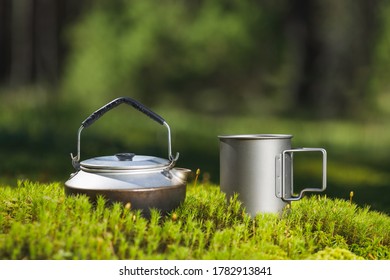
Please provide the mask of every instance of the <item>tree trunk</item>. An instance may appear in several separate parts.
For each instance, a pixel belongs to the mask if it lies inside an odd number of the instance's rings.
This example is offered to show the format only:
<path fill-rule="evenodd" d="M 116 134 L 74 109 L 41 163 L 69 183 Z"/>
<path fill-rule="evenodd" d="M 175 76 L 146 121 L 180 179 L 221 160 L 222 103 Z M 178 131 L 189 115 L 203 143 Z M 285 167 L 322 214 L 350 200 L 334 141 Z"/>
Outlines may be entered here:
<path fill-rule="evenodd" d="M 369 73 L 375 30 L 377 1 L 360 0 L 356 1 L 351 0 L 343 1 L 333 0 L 324 2 L 319 0 L 295 0 L 291 2 L 289 23 L 292 23 L 293 27 L 288 27 L 289 38 L 298 51 L 294 54 L 300 57 L 301 64 L 296 64 L 299 74 L 295 86 L 295 92 L 293 100 L 293 108 L 299 112 L 309 112 L 312 116 L 325 117 L 353 116 L 355 110 L 365 106 L 365 99 L 368 94 L 366 86 L 369 80 Z"/>
<path fill-rule="evenodd" d="M 62 0 L 0 0 L 0 81 L 4 84 L 12 86 L 29 85 L 37 83 L 56 85 L 60 78 L 64 57 L 68 51 L 66 43 L 61 37 L 66 27 L 78 18 L 90 1 Z"/>
<path fill-rule="evenodd" d="M 48 0 L 36 0 L 35 15 L 35 28 L 34 32 L 35 38 L 34 57 L 35 61 L 34 74 L 36 82 L 40 83 L 44 82 L 44 83 L 48 82 L 55 85 L 59 78 L 59 36 L 58 32 L 59 28 L 58 23 L 58 1 Z"/>
<path fill-rule="evenodd" d="M 11 54 L 10 85 L 24 85 L 30 83 L 32 79 L 33 67 L 33 25 L 33 9 L 34 1 L 30 0 L 20 0 L 16 1 L 12 1 L 11 16 Z"/>
<path fill-rule="evenodd" d="M 9 9 L 12 0 L 0 0 L 0 82 L 4 82 L 9 79 L 10 57 L 10 37 L 11 39 L 10 32 L 10 20 Z"/>

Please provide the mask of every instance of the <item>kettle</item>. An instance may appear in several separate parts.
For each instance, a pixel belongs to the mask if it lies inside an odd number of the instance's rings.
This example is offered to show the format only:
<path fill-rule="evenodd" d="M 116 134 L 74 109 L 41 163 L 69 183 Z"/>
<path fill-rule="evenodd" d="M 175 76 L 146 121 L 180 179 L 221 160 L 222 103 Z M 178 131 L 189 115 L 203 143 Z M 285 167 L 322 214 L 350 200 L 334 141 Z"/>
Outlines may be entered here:
<path fill-rule="evenodd" d="M 98 196 L 103 196 L 107 201 L 112 203 L 119 202 L 125 204 L 130 203 L 132 209 L 140 209 L 147 217 L 150 213 L 150 209 L 157 209 L 164 213 L 168 212 L 179 206 L 185 200 L 186 192 L 187 179 L 191 171 L 190 169 L 174 167 L 180 154 L 172 155 L 171 143 L 171 131 L 167 122 L 159 115 L 149 109 L 139 102 L 129 97 L 119 97 L 100 108 L 83 121 L 78 131 L 77 140 L 77 156 L 71 154 L 72 164 L 76 171 L 70 175 L 70 177 L 65 183 L 65 194 L 70 195 L 85 194 L 95 202 Z M 167 128 L 168 132 L 168 159 L 147 155 L 138 155 L 134 153 L 127 152 L 106 156 L 101 156 L 85 160 L 80 162 L 80 142 L 82 130 L 88 127 L 110 110 L 123 103 L 129 105 L 148 116 L 153 120 Z"/>

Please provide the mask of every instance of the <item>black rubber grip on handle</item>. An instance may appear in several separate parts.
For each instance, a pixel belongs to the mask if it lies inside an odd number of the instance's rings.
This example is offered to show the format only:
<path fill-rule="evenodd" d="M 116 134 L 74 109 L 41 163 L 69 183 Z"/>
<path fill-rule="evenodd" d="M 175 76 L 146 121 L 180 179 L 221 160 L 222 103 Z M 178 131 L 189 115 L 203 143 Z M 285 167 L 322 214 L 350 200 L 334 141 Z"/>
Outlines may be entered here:
<path fill-rule="evenodd" d="M 89 127 L 92 124 L 107 112 L 114 108 L 123 103 L 125 103 L 132 106 L 133 107 L 146 115 L 157 122 L 162 125 L 165 123 L 165 120 L 159 115 L 149 109 L 139 102 L 131 98 L 127 97 L 119 97 L 97 110 L 93 113 L 86 119 L 82 122 L 82 126 L 85 128 Z"/>

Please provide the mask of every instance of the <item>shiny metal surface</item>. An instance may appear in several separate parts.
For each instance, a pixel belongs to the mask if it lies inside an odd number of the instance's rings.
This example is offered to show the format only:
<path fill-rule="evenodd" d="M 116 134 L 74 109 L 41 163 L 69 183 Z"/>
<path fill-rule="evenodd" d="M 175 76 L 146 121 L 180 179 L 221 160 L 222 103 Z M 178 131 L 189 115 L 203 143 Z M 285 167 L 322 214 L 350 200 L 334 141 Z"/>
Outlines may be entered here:
<path fill-rule="evenodd" d="M 111 156 L 105 156 L 97 157 L 85 160 L 80 163 L 80 168 L 87 170 L 87 169 L 91 172 L 101 172 L 101 170 L 119 170 L 123 171 L 130 170 L 138 170 L 142 169 L 144 170 L 168 167 L 171 162 L 166 159 L 152 156 L 138 155 L 131 156 L 131 160 L 122 160 L 120 156 L 119 159 L 117 155 Z"/>
<path fill-rule="evenodd" d="M 231 197 L 235 193 L 239 193 L 239 198 L 250 215 L 254 216 L 259 213 L 281 213 L 290 202 L 288 194 L 293 194 L 292 185 L 293 172 L 292 169 L 292 157 L 286 157 L 283 161 L 283 165 L 280 165 L 278 158 L 282 157 L 284 151 L 291 151 L 291 143 L 292 135 L 278 134 L 250 134 L 246 135 L 231 135 L 219 136 L 220 144 L 220 182 L 221 190 Z M 280 187 L 283 181 L 283 195 Z"/>
<path fill-rule="evenodd" d="M 281 198 L 285 201 L 295 201 L 300 200 L 303 196 L 305 192 L 321 192 L 326 190 L 327 180 L 327 153 L 325 149 L 321 148 L 296 148 L 289 150 L 284 150 L 282 154 L 277 156 L 276 179 L 277 177 L 276 186 L 276 193 L 277 197 Z M 295 194 L 294 189 L 293 182 L 294 184 L 293 175 L 293 153 L 301 153 L 303 152 L 318 152 L 322 153 L 322 183 L 320 188 L 304 188 L 300 190 L 298 195 Z"/>
<path fill-rule="evenodd" d="M 144 215 L 149 216 L 151 207 L 157 209 L 164 213 L 173 209 L 180 205 L 185 200 L 186 190 L 187 178 L 191 170 L 182 168 L 174 168 L 170 170 L 156 170 L 147 172 L 143 171 L 125 172 L 108 172 L 98 173 L 81 170 L 73 174 L 69 180 L 65 182 L 65 191 L 67 195 L 72 195 L 85 194 L 94 202 L 98 196 L 103 196 L 109 203 L 119 202 L 126 204 L 130 202 L 132 209 L 138 209 L 142 210 Z"/>
<path fill-rule="evenodd" d="M 230 196 L 235 193 L 239 193 L 239 198 L 243 203 L 248 213 L 254 216 L 258 213 L 273 213 L 278 212 L 284 208 L 288 203 L 275 196 L 276 173 L 275 168 L 275 157 L 284 150 L 291 148 L 291 135 L 259 135 L 242 135 L 220 136 L 220 182 L 221 190 Z"/>
<path fill-rule="evenodd" d="M 110 102 L 94 112 L 83 121 L 78 131 L 77 140 L 77 156 L 71 154 L 72 164 L 76 170 L 65 183 L 65 192 L 69 195 L 85 194 L 94 200 L 99 196 L 102 196 L 110 202 L 115 202 L 130 203 L 133 209 L 142 209 L 144 215 L 148 216 L 150 209 L 154 208 L 164 212 L 169 211 L 178 206 L 185 199 L 187 179 L 191 171 L 188 169 L 174 167 L 178 159 L 179 153 L 174 156 L 172 155 L 171 140 L 171 131 L 169 126 L 163 118 L 134 99 L 127 97 L 120 97 Z M 168 159 L 164 159 L 153 156 L 135 155 L 137 154 L 127 152 L 109 156 L 103 156 L 85 160 L 80 162 L 80 143 L 81 133 L 83 129 L 89 127 L 97 120 L 101 118 L 104 114 L 121 104 L 127 104 L 143 113 L 161 125 L 165 126 L 168 131 Z"/>

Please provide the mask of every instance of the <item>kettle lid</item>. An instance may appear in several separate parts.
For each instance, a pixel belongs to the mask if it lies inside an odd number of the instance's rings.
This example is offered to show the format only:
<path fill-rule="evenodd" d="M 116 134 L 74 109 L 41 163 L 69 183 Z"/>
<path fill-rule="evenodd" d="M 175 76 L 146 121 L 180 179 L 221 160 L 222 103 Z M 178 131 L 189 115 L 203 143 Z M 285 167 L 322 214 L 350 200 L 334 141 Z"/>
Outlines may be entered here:
<path fill-rule="evenodd" d="M 116 170 L 114 171 L 123 170 L 134 170 L 151 169 L 167 167 L 172 163 L 169 160 L 153 156 L 137 155 L 133 153 L 121 153 L 115 155 L 109 156 L 105 156 L 97 157 L 85 160 L 80 163 L 81 169 L 95 170 L 93 169 L 102 170 Z"/>

